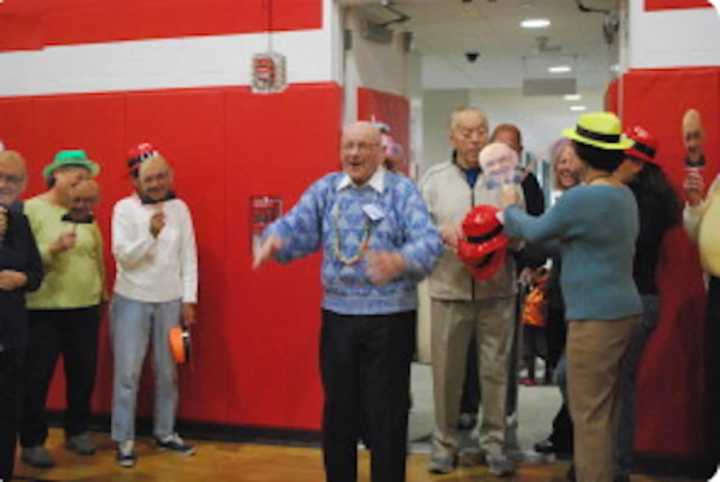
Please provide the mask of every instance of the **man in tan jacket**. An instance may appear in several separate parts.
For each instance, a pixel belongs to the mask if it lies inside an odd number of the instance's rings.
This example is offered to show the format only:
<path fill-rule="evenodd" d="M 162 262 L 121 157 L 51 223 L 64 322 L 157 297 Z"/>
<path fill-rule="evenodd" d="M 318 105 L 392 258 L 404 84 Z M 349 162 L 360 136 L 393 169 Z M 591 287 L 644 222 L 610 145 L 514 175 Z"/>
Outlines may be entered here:
<path fill-rule="evenodd" d="M 430 212 L 440 229 L 446 249 L 430 278 L 431 316 L 432 331 L 431 339 L 436 427 L 433 436 L 433 446 L 429 469 L 433 473 L 449 473 L 456 467 L 459 459 L 459 442 L 457 427 L 468 345 L 474 336 L 477 344 L 483 410 L 483 419 L 480 430 L 480 451 L 493 475 L 506 476 L 514 473 L 514 465 L 504 452 L 506 426 L 505 413 L 509 361 L 514 329 L 516 286 L 514 260 L 508 256 L 503 267 L 488 281 L 476 281 L 456 254 L 457 241 L 461 237 L 460 224 L 472 207 L 482 204 L 500 206 L 501 189 L 488 190 L 478 163 L 478 155 L 489 139 L 487 117 L 477 109 L 464 108 L 454 112 L 451 117 L 450 141 L 454 149 L 452 159 L 430 169 L 421 182 L 421 190 Z"/>

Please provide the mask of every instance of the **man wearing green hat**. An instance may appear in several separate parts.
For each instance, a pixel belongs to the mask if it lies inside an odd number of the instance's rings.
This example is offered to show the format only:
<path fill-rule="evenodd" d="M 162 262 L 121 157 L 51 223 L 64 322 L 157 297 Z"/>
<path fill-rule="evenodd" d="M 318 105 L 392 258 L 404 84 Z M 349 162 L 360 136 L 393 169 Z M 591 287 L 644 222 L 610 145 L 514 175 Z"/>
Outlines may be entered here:
<path fill-rule="evenodd" d="M 27 296 L 29 315 L 29 341 L 26 356 L 25 387 L 20 435 L 22 450 L 21 459 L 29 465 L 46 468 L 54 465 L 54 461 L 44 446 L 49 431 L 44 417 L 48 389 L 59 355 L 63 356 L 67 387 L 67 408 L 64 424 L 67 448 L 81 455 L 92 455 L 96 448 L 88 433 L 91 395 L 94 387 L 97 356 L 97 340 L 100 317 L 99 307 L 104 298 L 104 269 L 101 233 L 95 222 L 73 225 L 66 216 L 71 205 L 73 190 L 77 185 L 99 173 L 99 166 L 81 150 L 64 150 L 57 153 L 54 159 L 42 172 L 49 190 L 25 202 L 24 208 L 36 240 L 46 272 L 45 280 L 38 291 Z"/>

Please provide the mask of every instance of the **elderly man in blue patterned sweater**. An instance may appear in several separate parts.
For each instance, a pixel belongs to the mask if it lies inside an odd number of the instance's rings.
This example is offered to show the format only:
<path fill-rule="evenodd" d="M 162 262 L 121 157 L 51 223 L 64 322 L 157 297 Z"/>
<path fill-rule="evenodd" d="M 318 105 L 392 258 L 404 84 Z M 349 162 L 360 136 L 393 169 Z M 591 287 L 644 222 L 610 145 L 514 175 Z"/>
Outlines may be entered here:
<path fill-rule="evenodd" d="M 255 267 L 272 257 L 282 263 L 323 249 L 322 279 L 324 290 L 320 352 L 321 373 L 325 397 L 323 420 L 323 443 L 327 482 L 354 482 L 357 477 L 357 444 L 361 426 L 371 450 L 372 482 L 403 482 L 405 478 L 410 363 L 415 348 L 416 284 L 431 271 L 443 249 L 441 238 L 415 185 L 408 178 L 383 170 L 380 132 L 369 123 L 359 121 L 345 128 L 342 135 L 341 154 L 343 171 L 328 174 L 313 184 L 289 213 L 268 227 L 263 244 L 256 253 Z"/>

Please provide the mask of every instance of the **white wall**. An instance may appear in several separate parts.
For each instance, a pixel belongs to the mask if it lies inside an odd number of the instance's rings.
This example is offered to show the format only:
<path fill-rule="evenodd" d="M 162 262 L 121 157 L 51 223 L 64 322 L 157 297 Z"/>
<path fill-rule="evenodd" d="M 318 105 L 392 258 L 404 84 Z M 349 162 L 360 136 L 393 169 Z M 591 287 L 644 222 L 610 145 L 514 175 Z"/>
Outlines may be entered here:
<path fill-rule="evenodd" d="M 491 130 L 496 125 L 502 123 L 512 123 L 518 125 L 522 131 L 525 148 L 540 158 L 546 157 L 549 148 L 561 135 L 562 129 L 575 125 L 578 114 L 569 110 L 570 103 L 557 96 L 523 97 L 520 89 L 476 89 L 474 90 L 430 90 L 425 92 L 423 109 L 424 115 L 423 170 L 433 164 L 447 159 L 450 148 L 448 142 L 449 115 L 458 105 L 469 105 L 479 108 L 488 115 Z M 600 90 L 583 92 L 582 104 L 587 106 L 588 111 L 602 110 L 604 93 Z"/>
<path fill-rule="evenodd" d="M 717 11 L 711 8 L 676 10 L 669 10 L 649 12 L 644 12 L 644 2 L 640 0 L 629 0 L 629 68 L 641 68 L 720 65 L 720 17 Z"/>
<path fill-rule="evenodd" d="M 448 136 L 449 132 L 449 119 L 452 112 L 458 107 L 469 104 L 468 90 L 433 90 L 424 92 L 422 105 L 423 123 L 423 133 L 422 152 L 417 153 L 418 164 L 420 175 L 431 165 L 448 160 L 450 151 Z"/>
<path fill-rule="evenodd" d="M 345 13 L 345 28 L 352 32 L 351 49 L 345 51 L 344 75 L 345 97 L 345 106 L 344 119 L 346 123 L 357 120 L 357 87 L 364 87 L 398 95 L 405 95 L 406 87 L 407 58 L 397 34 L 391 44 L 381 44 L 364 39 L 361 34 L 362 26 L 362 18 L 355 9 L 347 9 Z"/>

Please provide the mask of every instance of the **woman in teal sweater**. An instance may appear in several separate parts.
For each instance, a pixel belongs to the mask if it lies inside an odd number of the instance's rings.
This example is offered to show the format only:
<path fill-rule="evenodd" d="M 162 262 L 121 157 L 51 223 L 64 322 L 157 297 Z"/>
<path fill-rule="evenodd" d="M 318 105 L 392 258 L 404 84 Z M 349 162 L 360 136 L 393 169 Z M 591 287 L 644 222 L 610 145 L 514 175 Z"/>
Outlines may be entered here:
<path fill-rule="evenodd" d="M 612 175 L 624 158 L 623 150 L 631 146 L 633 141 L 622 138 L 620 120 L 611 113 L 594 113 L 581 116 L 575 128 L 564 131 L 564 135 L 573 140 L 578 156 L 584 163 L 583 180 L 585 184 L 566 192 L 547 213 L 539 217 L 528 216 L 517 205 L 515 194 L 507 190 L 504 197 L 507 207 L 503 214 L 506 235 L 544 245 L 560 254 L 562 261 L 561 287 L 566 304 L 566 317 L 569 322 L 567 344 L 569 400 L 575 435 L 574 459 L 578 482 L 609 482 L 613 480 L 612 438 L 619 410 L 621 365 L 633 333 L 638 327 L 642 305 L 633 277 L 633 261 L 636 241 L 639 231 L 637 204 L 631 191 Z"/>

